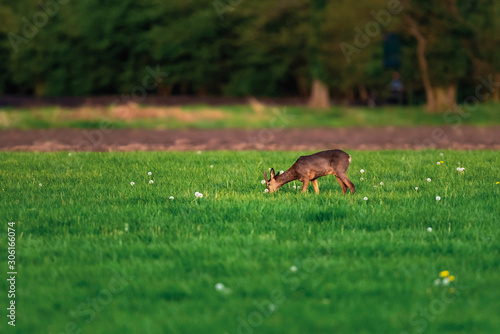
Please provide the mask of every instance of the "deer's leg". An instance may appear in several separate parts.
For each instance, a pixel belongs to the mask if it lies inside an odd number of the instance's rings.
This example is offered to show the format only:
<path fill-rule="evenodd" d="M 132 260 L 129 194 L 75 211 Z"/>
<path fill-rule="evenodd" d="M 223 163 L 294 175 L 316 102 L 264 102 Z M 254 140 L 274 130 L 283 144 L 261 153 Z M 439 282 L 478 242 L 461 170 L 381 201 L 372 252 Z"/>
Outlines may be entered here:
<path fill-rule="evenodd" d="M 309 180 L 307 179 L 306 178 L 303 182 L 302 193 L 305 193 L 307 190 L 307 188 L 309 184 Z"/>
<path fill-rule="evenodd" d="M 351 192 L 351 193 L 355 193 L 355 188 L 354 184 L 350 181 L 346 174 L 339 174 L 340 179 L 348 186 Z"/>
<path fill-rule="evenodd" d="M 342 189 L 342 194 L 346 194 L 345 193 L 347 189 L 347 187 L 341 179 L 337 176 L 335 176 L 340 185 Z"/>
<path fill-rule="evenodd" d="M 316 178 L 315 180 L 310 181 L 312 182 L 312 183 L 316 194 L 319 194 L 319 188 L 318 183 Z"/>

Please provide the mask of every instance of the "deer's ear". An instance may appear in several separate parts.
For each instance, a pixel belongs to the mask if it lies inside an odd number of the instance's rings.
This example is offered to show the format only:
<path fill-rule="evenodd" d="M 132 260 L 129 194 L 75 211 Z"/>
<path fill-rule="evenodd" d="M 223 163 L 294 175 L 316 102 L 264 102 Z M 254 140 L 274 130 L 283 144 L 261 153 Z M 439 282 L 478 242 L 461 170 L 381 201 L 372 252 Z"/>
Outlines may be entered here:
<path fill-rule="evenodd" d="M 271 168 L 271 173 L 270 171 L 271 179 L 273 179 L 275 178 L 275 172 L 273 168 Z"/>
<path fill-rule="evenodd" d="M 265 181 L 268 182 L 269 181 L 266 173 L 264 169 L 263 171 L 264 177 L 265 177 Z"/>

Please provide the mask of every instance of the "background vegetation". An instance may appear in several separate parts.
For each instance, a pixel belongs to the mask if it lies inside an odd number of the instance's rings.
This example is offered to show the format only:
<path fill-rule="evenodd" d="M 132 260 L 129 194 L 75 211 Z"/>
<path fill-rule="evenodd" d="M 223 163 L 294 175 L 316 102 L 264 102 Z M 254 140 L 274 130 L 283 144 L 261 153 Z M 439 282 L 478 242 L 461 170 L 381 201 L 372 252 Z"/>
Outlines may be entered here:
<path fill-rule="evenodd" d="M 277 115 L 282 115 L 283 120 L 279 122 L 279 128 L 325 128 L 395 126 L 458 126 L 462 125 L 481 126 L 491 126 L 500 125 L 499 103 L 486 103 L 479 106 L 474 112 L 465 113 L 463 117 L 453 114 L 430 114 L 423 111 L 421 106 L 404 107 L 398 106 L 375 107 L 377 108 L 332 106 L 327 110 L 317 110 L 302 106 L 294 106 L 283 108 L 265 108 L 258 113 L 249 105 L 230 105 L 220 106 L 194 105 L 179 107 L 124 106 L 67 108 L 55 107 L 33 108 L 3 108 L 0 112 L 0 129 L 22 129 L 81 128 L 101 128 L 105 119 L 105 124 L 113 128 L 180 129 L 195 128 L 202 129 L 206 128 L 219 129 L 232 128 L 241 129 L 274 128 Z"/>
<path fill-rule="evenodd" d="M 499 39 L 500 21 L 500 6 L 496 0 L 423 0 L 419 1 L 371 0 L 350 1 L 300 0 L 277 1 L 182 0 L 162 1 L 155 0 L 65 1 L 45 0 L 20 0 L 0 3 L 0 94 L 33 94 L 39 96 L 93 95 L 128 93 L 141 82 L 145 74 L 145 67 L 158 65 L 169 75 L 154 92 L 160 94 L 290 96 L 313 96 L 317 105 L 325 94 L 337 99 L 365 101 L 386 95 L 392 72 L 396 69 L 401 73 L 410 103 L 426 102 L 429 110 L 441 110 L 475 93 L 479 75 L 500 81 Z M 489 91 L 488 98 L 499 99 L 499 84 Z M 390 39 L 396 43 L 386 43 Z"/>

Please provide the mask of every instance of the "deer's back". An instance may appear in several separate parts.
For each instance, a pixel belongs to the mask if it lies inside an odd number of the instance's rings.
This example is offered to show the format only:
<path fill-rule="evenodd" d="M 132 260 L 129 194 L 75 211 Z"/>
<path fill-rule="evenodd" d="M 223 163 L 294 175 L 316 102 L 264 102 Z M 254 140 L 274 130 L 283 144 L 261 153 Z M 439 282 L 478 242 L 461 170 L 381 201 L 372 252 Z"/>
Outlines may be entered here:
<path fill-rule="evenodd" d="M 306 176 L 310 179 L 315 179 L 319 177 L 331 174 L 337 175 L 345 173 L 350 163 L 350 155 L 343 151 L 338 149 L 334 150 L 329 150 L 320 152 L 306 156 L 301 156 L 294 164 L 296 171 L 300 177 Z"/>

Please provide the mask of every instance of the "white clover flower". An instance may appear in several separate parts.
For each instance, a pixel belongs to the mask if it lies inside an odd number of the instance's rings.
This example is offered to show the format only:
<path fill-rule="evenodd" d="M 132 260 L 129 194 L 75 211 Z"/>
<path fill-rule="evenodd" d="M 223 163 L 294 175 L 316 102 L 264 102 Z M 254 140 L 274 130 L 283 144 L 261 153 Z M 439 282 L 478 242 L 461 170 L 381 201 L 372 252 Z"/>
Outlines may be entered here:
<path fill-rule="evenodd" d="M 225 287 L 223 283 L 216 283 L 214 287 L 216 291 L 221 291 L 225 289 Z"/>
<path fill-rule="evenodd" d="M 442 153 L 440 153 L 440 156 L 444 156 L 444 154 Z"/>
<path fill-rule="evenodd" d="M 281 169 L 280 174 L 283 174 L 285 172 L 282 170 Z"/>
<path fill-rule="evenodd" d="M 174 200 L 174 197 L 172 196 L 169 197 L 170 200 Z"/>
<path fill-rule="evenodd" d="M 213 168 L 215 166 L 211 165 L 210 164 L 210 168 Z"/>
<path fill-rule="evenodd" d="M 362 170 L 361 168 L 360 173 L 364 173 L 365 172 L 363 168 Z"/>
<path fill-rule="evenodd" d="M 368 199 L 368 197 L 364 197 L 363 200 L 367 201 Z"/>
<path fill-rule="evenodd" d="M 432 228 L 430 227 L 428 227 L 427 230 L 428 232 L 432 232 Z"/>
<path fill-rule="evenodd" d="M 265 188 L 264 193 L 268 193 L 269 191 L 270 190 L 266 189 Z"/>
<path fill-rule="evenodd" d="M 152 174 L 152 172 L 148 172 L 148 175 L 151 176 Z"/>
<path fill-rule="evenodd" d="M 440 196 L 436 196 L 436 200 L 439 201 L 441 200 L 441 197 Z"/>
<path fill-rule="evenodd" d="M 441 284 L 441 280 L 439 278 L 435 280 L 434 279 L 433 285 L 435 286 L 439 286 Z"/>
<path fill-rule="evenodd" d="M 457 167 L 457 171 L 460 171 L 462 169 L 459 167 Z"/>
<path fill-rule="evenodd" d="M 203 198 L 203 194 L 198 192 L 195 192 L 195 196 L 198 198 Z"/>
<path fill-rule="evenodd" d="M 438 165 L 440 165 L 442 163 L 438 161 L 437 164 Z"/>
<path fill-rule="evenodd" d="M 380 185 L 383 186 L 384 184 L 384 182 L 380 182 Z"/>
<path fill-rule="evenodd" d="M 427 182 L 431 182 L 431 178 L 427 178 Z"/>
<path fill-rule="evenodd" d="M 151 180 L 150 179 L 149 184 L 153 184 L 154 182 L 155 181 Z"/>
<path fill-rule="evenodd" d="M 131 182 L 130 185 L 133 186 L 136 184 L 133 182 Z"/>
<path fill-rule="evenodd" d="M 442 281 L 443 285 L 448 285 L 450 283 L 450 279 L 448 277 L 444 277 Z"/>
<path fill-rule="evenodd" d="M 299 269 L 297 267 L 293 265 L 293 266 L 290 267 L 290 270 L 291 272 L 295 272 Z"/>
<path fill-rule="evenodd" d="M 42 185 L 42 183 L 39 183 L 40 188 Z"/>
<path fill-rule="evenodd" d="M 70 152 L 69 151 L 68 156 L 71 156 L 73 154 Z"/>
<path fill-rule="evenodd" d="M 203 152 L 201 151 L 197 151 L 197 154 L 201 154 Z"/>
<path fill-rule="evenodd" d="M 365 179 L 361 177 L 360 180 L 364 180 Z"/>
<path fill-rule="evenodd" d="M 418 191 L 419 188 L 418 187 L 414 187 L 416 188 L 414 189 Z"/>
<path fill-rule="evenodd" d="M 261 180 L 261 184 L 264 184 L 262 185 L 266 184 L 266 180 Z"/>
<path fill-rule="evenodd" d="M 292 188 L 296 189 L 297 188 L 296 185 L 293 185 Z"/>

